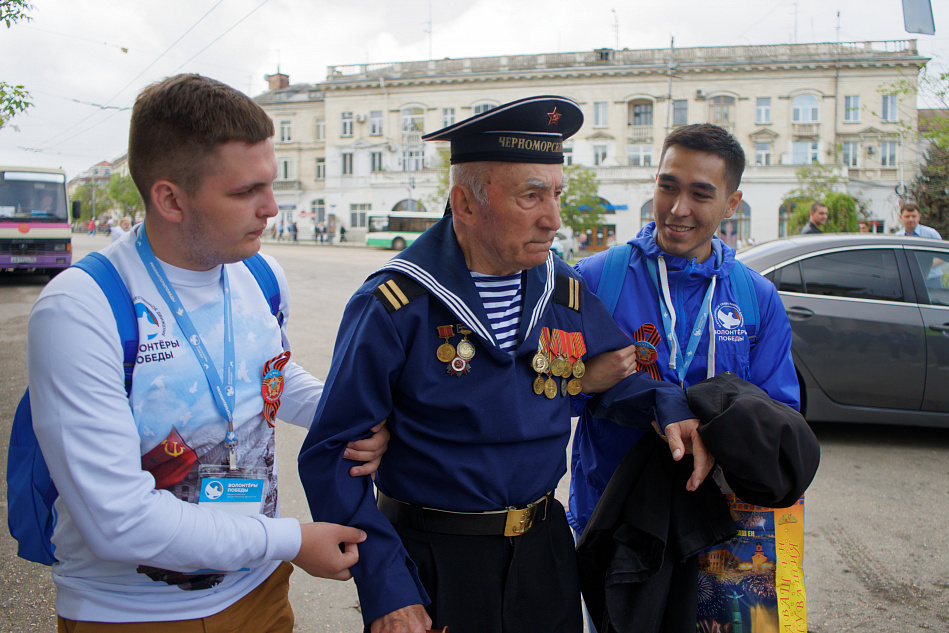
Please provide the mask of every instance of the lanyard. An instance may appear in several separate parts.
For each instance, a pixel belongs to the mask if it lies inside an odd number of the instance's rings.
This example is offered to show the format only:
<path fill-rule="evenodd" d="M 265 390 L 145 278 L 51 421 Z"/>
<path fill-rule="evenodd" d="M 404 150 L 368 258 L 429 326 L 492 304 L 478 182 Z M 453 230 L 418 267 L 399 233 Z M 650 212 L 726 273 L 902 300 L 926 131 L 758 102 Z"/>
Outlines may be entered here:
<path fill-rule="evenodd" d="M 656 286 L 660 297 L 660 305 L 664 328 L 670 349 L 670 357 L 669 368 L 676 370 L 678 381 L 684 387 L 686 374 L 693 359 L 704 329 L 709 313 L 709 304 L 714 288 L 714 283 L 710 281 L 694 325 L 691 331 L 684 359 L 675 330 L 675 315 L 668 286 L 668 281 L 665 269 L 664 260 L 661 261 L 663 276 L 661 280 L 657 275 L 656 264 L 652 259 L 646 258 L 647 266 L 651 279 Z"/>
<path fill-rule="evenodd" d="M 236 450 L 238 440 L 233 428 L 233 414 L 235 402 L 234 376 L 235 354 L 229 285 L 226 267 L 221 264 L 221 272 L 224 288 L 224 380 L 219 374 L 214 363 L 194 325 L 148 242 L 144 225 L 142 223 L 136 243 L 136 248 L 153 282 L 163 299 L 171 309 L 178 325 L 190 346 L 205 374 L 218 410 L 227 421 L 228 431 L 225 438 L 225 444 L 229 451 L 230 467 L 233 471 L 237 467 Z"/>

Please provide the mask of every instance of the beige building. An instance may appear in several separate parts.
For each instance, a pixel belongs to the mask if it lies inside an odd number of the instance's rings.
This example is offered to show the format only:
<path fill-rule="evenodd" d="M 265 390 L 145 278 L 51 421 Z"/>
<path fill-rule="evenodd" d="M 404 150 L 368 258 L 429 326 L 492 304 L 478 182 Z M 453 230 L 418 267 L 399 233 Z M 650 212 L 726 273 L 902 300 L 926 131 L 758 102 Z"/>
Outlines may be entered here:
<path fill-rule="evenodd" d="M 603 244 L 613 231 L 620 242 L 631 238 L 651 217 L 651 194 L 662 141 L 670 128 L 687 123 L 712 122 L 728 128 L 744 146 L 749 163 L 742 182 L 744 200 L 740 214 L 723 224 L 721 236 L 734 245 L 784 236 L 788 217 L 782 204 L 797 185 L 796 166 L 816 162 L 833 167 L 840 179 L 838 187 L 863 201 L 871 218 L 888 228 L 897 226 L 897 186 L 912 179 L 918 164 L 915 136 L 917 118 L 915 94 L 897 94 L 891 86 L 901 80 L 915 91 L 917 70 L 929 60 L 917 53 L 915 40 L 892 41 L 640 50 L 598 50 L 586 52 L 332 66 L 321 83 L 291 85 L 286 74 L 269 75 L 270 90 L 256 98 L 275 121 L 279 174 L 275 188 L 283 222 L 297 221 L 301 238 L 309 237 L 317 220 L 346 227 L 348 239 L 362 239 L 369 215 L 423 207 L 440 214 L 443 202 L 429 203 L 443 168 L 437 144 L 420 142 L 421 135 L 508 101 L 538 94 L 558 94 L 577 100 L 586 115 L 582 129 L 564 145 L 568 161 L 594 167 L 607 208 L 606 224 L 592 236 L 594 244 Z"/>

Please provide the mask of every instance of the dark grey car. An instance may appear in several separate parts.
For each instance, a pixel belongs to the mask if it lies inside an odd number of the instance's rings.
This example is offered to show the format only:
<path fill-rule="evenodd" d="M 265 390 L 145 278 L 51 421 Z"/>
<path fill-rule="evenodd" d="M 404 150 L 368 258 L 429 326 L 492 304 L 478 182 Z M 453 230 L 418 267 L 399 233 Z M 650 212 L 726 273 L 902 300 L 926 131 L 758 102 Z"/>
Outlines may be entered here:
<path fill-rule="evenodd" d="M 802 387 L 802 407 L 808 421 L 848 421 L 949 427 L 949 243 L 937 240 L 867 234 L 799 235 L 767 243 L 742 251 L 737 258 L 772 281 L 778 289 L 793 330 L 792 355 Z"/>

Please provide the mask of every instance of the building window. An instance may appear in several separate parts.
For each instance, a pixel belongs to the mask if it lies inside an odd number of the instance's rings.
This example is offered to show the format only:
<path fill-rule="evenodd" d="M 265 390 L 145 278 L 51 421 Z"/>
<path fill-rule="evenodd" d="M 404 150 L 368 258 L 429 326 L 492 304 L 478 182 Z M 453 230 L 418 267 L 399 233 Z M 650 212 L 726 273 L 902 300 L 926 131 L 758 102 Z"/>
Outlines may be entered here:
<path fill-rule="evenodd" d="M 733 125 L 735 121 L 735 98 L 728 96 L 719 96 L 709 99 L 709 105 L 710 109 L 709 118 L 710 123 L 720 126 L 726 129 L 730 129 Z"/>
<path fill-rule="evenodd" d="M 652 166 L 652 144 L 630 144 L 627 148 L 628 165 L 633 166 Z"/>
<path fill-rule="evenodd" d="M 897 95 L 883 95 L 882 100 L 881 120 L 885 122 L 894 122 L 898 121 L 897 104 Z"/>
<path fill-rule="evenodd" d="M 594 102 L 594 116 L 593 127 L 604 127 L 608 126 L 608 102 Z"/>
<path fill-rule="evenodd" d="M 475 115 L 483 113 L 488 111 L 497 107 L 495 104 L 487 103 L 482 103 L 474 105 L 473 111 Z"/>
<path fill-rule="evenodd" d="M 350 204 L 350 228 L 362 228 L 366 227 L 367 212 L 371 210 L 371 204 L 367 203 L 363 203 L 359 204 Z"/>
<path fill-rule="evenodd" d="M 287 120 L 281 120 L 279 127 L 279 142 L 285 143 L 292 141 L 291 132 L 291 121 Z"/>
<path fill-rule="evenodd" d="M 315 119 L 315 141 L 325 141 L 325 119 L 321 118 Z"/>
<path fill-rule="evenodd" d="M 859 114 L 860 110 L 859 95 L 844 96 L 844 122 L 859 122 Z"/>
<path fill-rule="evenodd" d="M 792 123 L 815 123 L 819 122 L 819 100 L 814 96 L 809 94 L 801 95 L 794 99 L 792 106 Z"/>
<path fill-rule="evenodd" d="M 311 204 L 311 211 L 313 215 L 316 222 L 325 222 L 325 204 L 324 199 L 314 199 Z"/>
<path fill-rule="evenodd" d="M 897 166 L 897 141 L 883 141 L 880 146 L 881 150 L 881 166 L 884 167 L 892 168 Z"/>
<path fill-rule="evenodd" d="M 409 172 L 412 171 L 421 171 L 424 166 L 424 158 L 423 149 L 405 149 L 403 153 L 403 171 Z"/>
<path fill-rule="evenodd" d="M 792 164 L 812 164 L 818 162 L 819 157 L 818 148 L 818 141 L 805 140 L 807 141 L 796 141 L 792 143 Z"/>
<path fill-rule="evenodd" d="M 854 168 L 858 167 L 859 142 L 853 141 L 845 141 L 842 145 L 842 155 L 843 165 L 849 168 Z"/>
<path fill-rule="evenodd" d="M 771 115 L 771 97 L 758 97 L 756 100 L 756 124 L 769 124 L 772 122 Z"/>
<path fill-rule="evenodd" d="M 442 127 L 447 127 L 453 125 L 455 122 L 455 108 L 451 107 L 442 108 Z"/>
<path fill-rule="evenodd" d="M 326 166 L 324 157 L 317 157 L 315 165 L 315 180 L 324 180 L 326 175 Z"/>
<path fill-rule="evenodd" d="M 411 106 L 402 109 L 402 131 L 406 133 L 417 132 L 424 133 L 424 108 L 416 106 Z"/>
<path fill-rule="evenodd" d="M 607 158 L 608 145 L 604 144 L 593 144 L 594 160 L 594 166 L 600 166 L 604 165 Z"/>
<path fill-rule="evenodd" d="M 277 180 L 282 181 L 293 180 L 293 159 L 281 158 L 278 161 L 278 169 Z"/>
<path fill-rule="evenodd" d="M 342 175 L 353 175 L 353 154 L 350 152 L 342 152 Z"/>
<path fill-rule="evenodd" d="M 370 111 L 370 136 L 379 136 L 383 134 L 383 115 L 382 111 L 374 110 L 376 111 Z"/>
<path fill-rule="evenodd" d="M 772 151 L 772 143 L 769 141 L 763 142 L 755 142 L 755 164 L 759 166 L 766 166 L 771 165 Z"/>
<path fill-rule="evenodd" d="M 345 137 L 349 137 L 353 136 L 353 112 L 341 112 L 341 136 Z"/>
<path fill-rule="evenodd" d="M 673 100 L 673 118 L 672 125 L 677 126 L 686 125 L 688 121 L 687 113 L 688 107 L 688 101 L 684 99 L 679 100 Z"/>
<path fill-rule="evenodd" d="M 564 161 L 564 165 L 573 165 L 573 149 L 572 145 L 570 146 L 564 145 L 563 147 Z"/>
<path fill-rule="evenodd" d="M 379 172 L 383 171 L 383 153 L 380 151 L 374 151 L 370 153 L 371 161 L 371 172 Z"/>
<path fill-rule="evenodd" d="M 741 245 L 750 235 L 750 207 L 745 200 L 741 200 L 739 205 L 732 217 L 722 220 L 719 227 L 718 236 L 725 244 L 737 250 Z"/>
<path fill-rule="evenodd" d="M 653 103 L 637 103 L 633 105 L 633 111 L 632 124 L 635 126 L 651 126 L 653 122 Z"/>

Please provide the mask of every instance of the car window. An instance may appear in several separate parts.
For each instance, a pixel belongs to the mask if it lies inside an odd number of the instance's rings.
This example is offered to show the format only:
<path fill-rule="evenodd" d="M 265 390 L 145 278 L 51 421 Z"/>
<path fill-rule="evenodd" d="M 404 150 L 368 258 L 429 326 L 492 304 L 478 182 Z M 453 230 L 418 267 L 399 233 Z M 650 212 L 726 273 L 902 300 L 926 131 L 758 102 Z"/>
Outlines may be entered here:
<path fill-rule="evenodd" d="M 945 252 L 933 251 L 912 251 L 919 266 L 924 280 L 930 304 L 936 305 L 949 306 L 949 256 Z"/>
<path fill-rule="evenodd" d="M 800 261 L 800 270 L 804 286 L 804 293 L 840 297 L 899 301 L 903 300 L 899 274 L 894 252 L 889 249 L 870 249 L 866 250 L 841 251 L 813 257 Z"/>
<path fill-rule="evenodd" d="M 772 281 L 780 292 L 791 292 L 804 293 L 804 287 L 801 275 L 799 263 L 796 262 L 775 271 Z"/>

